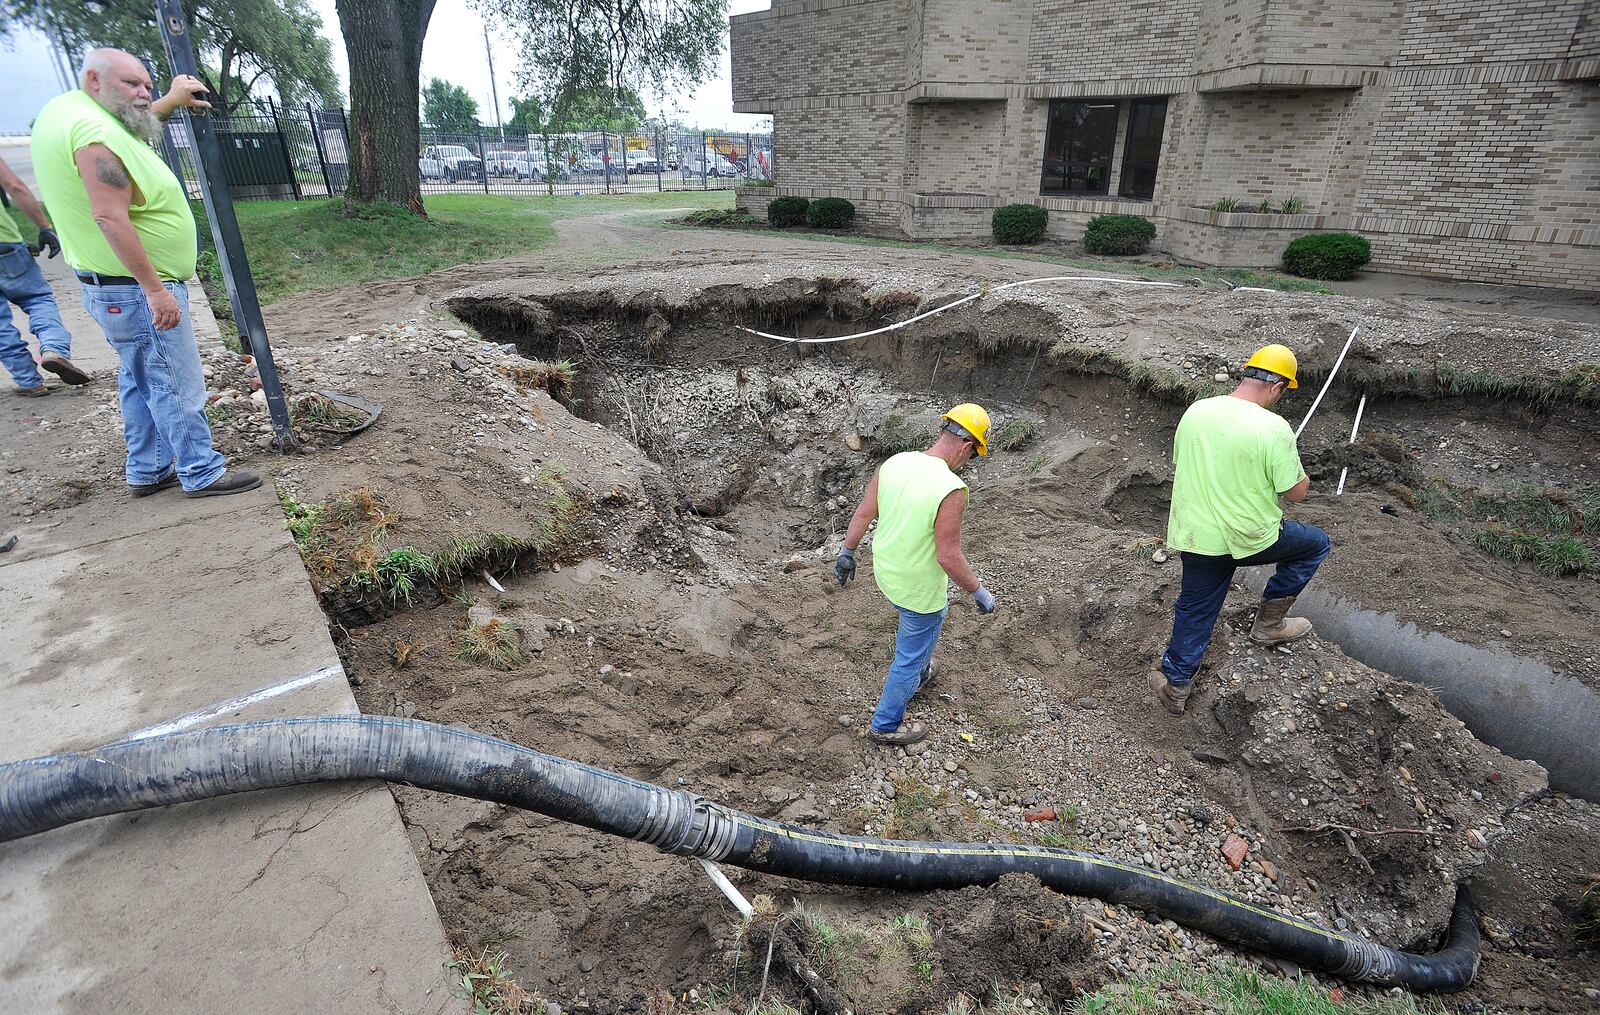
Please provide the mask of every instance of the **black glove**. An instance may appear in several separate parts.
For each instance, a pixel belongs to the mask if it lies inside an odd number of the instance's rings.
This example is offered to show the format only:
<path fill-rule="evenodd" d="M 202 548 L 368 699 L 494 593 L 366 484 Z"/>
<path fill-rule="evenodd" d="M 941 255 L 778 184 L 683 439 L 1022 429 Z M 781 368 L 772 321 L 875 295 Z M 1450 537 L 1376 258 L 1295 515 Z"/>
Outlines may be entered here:
<path fill-rule="evenodd" d="M 42 251 L 48 251 L 48 257 L 53 258 L 59 256 L 61 249 L 60 242 L 54 230 L 49 228 L 40 228 L 39 233 L 39 245 Z"/>
<path fill-rule="evenodd" d="M 834 572 L 839 584 L 843 586 L 856 577 L 856 566 L 855 551 L 848 548 L 842 548 L 839 556 L 834 565 Z"/>

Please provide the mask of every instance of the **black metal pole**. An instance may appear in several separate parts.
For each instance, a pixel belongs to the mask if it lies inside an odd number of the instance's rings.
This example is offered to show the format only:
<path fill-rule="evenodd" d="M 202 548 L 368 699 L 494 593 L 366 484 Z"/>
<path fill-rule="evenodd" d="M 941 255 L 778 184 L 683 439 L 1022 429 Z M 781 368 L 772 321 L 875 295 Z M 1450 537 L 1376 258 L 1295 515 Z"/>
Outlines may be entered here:
<path fill-rule="evenodd" d="M 702 190 L 708 189 L 708 185 L 707 174 L 710 168 L 710 157 L 708 153 L 708 141 L 706 133 L 702 131 L 701 144 L 699 158 L 702 168 Z"/>
<path fill-rule="evenodd" d="M 247 342 L 257 366 L 275 436 L 277 450 L 288 452 L 297 445 L 262 317 L 258 298 L 222 165 L 221 153 L 209 116 L 187 116 L 201 192 L 223 277 L 228 289 L 238 331 Z M 199 76 L 180 0 L 156 0 L 155 12 L 173 74 Z"/>
<path fill-rule="evenodd" d="M 301 193 L 296 170 L 289 152 L 288 140 L 284 132 L 275 102 L 269 94 L 267 101 L 276 132 L 279 138 L 284 164 L 288 174 L 295 200 L 301 200 Z"/>
<path fill-rule="evenodd" d="M 602 133 L 603 148 L 602 153 L 602 162 L 605 178 L 605 186 L 607 195 L 611 192 L 611 163 L 609 145 L 609 133 L 603 128 Z"/>
<path fill-rule="evenodd" d="M 489 194 L 489 178 L 488 155 L 483 130 L 481 123 L 476 123 L 479 149 L 481 175 L 484 192 Z"/>
<path fill-rule="evenodd" d="M 664 191 L 662 173 L 664 158 L 664 151 L 661 139 L 661 134 L 659 126 L 655 133 L 655 160 L 657 167 L 657 172 L 658 192 Z"/>
<path fill-rule="evenodd" d="M 327 196 L 332 197 L 333 193 L 322 139 L 317 118 L 309 101 L 306 103 L 307 123 L 312 135 L 326 189 Z"/>

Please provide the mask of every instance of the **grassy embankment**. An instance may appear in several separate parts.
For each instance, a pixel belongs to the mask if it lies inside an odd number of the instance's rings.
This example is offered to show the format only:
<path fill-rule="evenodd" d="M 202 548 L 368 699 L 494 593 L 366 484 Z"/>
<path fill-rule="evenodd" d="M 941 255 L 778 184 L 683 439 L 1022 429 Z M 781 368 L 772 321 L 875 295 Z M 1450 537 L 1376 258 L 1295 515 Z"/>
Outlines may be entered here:
<path fill-rule="evenodd" d="M 235 205 L 252 272 L 263 305 L 307 291 L 355 285 L 381 279 L 404 278 L 458 265 L 538 252 L 556 241 L 555 220 L 622 211 L 711 206 L 732 201 L 730 193 L 688 191 L 610 196 L 557 197 L 455 194 L 426 197 L 427 219 L 419 218 L 396 206 L 375 205 L 347 207 L 341 199 L 239 202 Z M 200 272 L 215 303 L 224 308 L 214 254 L 202 253 Z"/>

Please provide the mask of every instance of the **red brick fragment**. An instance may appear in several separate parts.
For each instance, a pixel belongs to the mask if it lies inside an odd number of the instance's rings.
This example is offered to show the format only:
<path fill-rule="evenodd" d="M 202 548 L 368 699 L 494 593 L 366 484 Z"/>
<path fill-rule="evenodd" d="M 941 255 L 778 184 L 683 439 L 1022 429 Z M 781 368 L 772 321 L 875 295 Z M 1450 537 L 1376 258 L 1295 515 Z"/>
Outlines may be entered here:
<path fill-rule="evenodd" d="M 1248 853 L 1248 844 L 1244 839 L 1236 834 L 1229 834 L 1224 840 L 1221 846 L 1221 853 L 1232 869 L 1236 871 L 1240 869 Z"/>
<path fill-rule="evenodd" d="M 1056 811 L 1053 807 L 1046 807 L 1035 811 L 1026 812 L 1023 816 L 1026 822 L 1040 822 L 1057 820 L 1058 815 Z"/>

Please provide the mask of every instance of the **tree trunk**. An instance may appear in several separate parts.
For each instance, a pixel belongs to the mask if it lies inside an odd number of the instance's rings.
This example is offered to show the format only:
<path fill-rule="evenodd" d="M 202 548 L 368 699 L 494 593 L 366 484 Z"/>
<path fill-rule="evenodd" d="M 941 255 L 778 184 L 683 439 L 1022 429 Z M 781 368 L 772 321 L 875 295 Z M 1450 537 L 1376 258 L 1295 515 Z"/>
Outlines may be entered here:
<path fill-rule="evenodd" d="M 403 205 L 424 217 L 418 166 L 420 67 L 422 46 L 435 0 L 335 0 L 348 57 L 351 105 L 350 177 L 346 197 L 353 202 L 383 201 Z"/>

